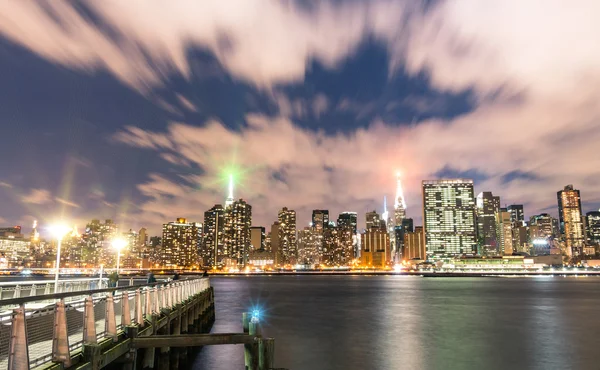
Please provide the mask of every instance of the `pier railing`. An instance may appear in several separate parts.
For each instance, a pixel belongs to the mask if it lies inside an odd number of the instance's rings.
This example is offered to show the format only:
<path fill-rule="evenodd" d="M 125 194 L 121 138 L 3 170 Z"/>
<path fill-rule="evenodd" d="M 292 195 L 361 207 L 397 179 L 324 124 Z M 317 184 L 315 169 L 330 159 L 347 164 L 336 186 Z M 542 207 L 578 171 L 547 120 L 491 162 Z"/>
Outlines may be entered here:
<path fill-rule="evenodd" d="M 134 323 L 143 327 L 147 319 L 165 309 L 177 306 L 192 296 L 211 288 L 208 278 L 187 280 L 91 290 L 69 291 L 53 294 L 38 295 L 37 288 L 33 295 L 9 298 L 0 301 L 0 369 L 19 370 L 32 368 L 50 361 L 61 363 L 65 368 L 71 366 L 71 358 L 74 352 L 87 344 L 95 344 L 106 338 L 111 338 L 116 341 L 121 328 Z"/>
<path fill-rule="evenodd" d="M 34 296 L 47 295 L 54 293 L 54 281 L 46 280 L 31 281 L 25 280 L 23 281 L 14 281 L 0 282 L 0 300 L 15 298 L 34 297 Z M 108 278 L 86 278 L 84 279 L 69 279 L 59 280 L 56 291 L 57 293 L 83 291 L 98 289 L 108 286 Z"/>

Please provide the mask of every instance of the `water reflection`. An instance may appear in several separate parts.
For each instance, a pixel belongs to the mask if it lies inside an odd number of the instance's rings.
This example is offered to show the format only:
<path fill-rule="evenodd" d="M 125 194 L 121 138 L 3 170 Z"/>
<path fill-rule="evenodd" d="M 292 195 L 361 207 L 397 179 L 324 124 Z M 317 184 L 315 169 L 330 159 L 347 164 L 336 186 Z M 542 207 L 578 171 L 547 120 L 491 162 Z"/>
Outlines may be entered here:
<path fill-rule="evenodd" d="M 568 279 L 426 278 L 381 276 L 279 276 L 275 277 L 227 277 L 211 279 L 215 290 L 218 317 L 212 332 L 241 332 L 241 313 L 258 303 L 266 309 L 265 334 L 276 338 L 276 366 L 292 369 L 460 369 L 597 369 L 594 353 L 599 344 L 595 334 L 600 328 L 595 311 L 600 303 L 600 283 L 596 280 Z M 216 346 L 204 348 L 197 359 L 193 369 L 243 369 L 243 351 L 241 346 Z"/>

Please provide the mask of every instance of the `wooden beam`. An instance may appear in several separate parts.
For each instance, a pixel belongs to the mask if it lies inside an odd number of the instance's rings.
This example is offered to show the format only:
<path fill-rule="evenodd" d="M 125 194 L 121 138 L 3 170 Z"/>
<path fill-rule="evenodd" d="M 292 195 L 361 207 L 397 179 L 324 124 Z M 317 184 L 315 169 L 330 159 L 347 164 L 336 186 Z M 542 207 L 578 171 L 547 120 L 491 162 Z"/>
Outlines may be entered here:
<path fill-rule="evenodd" d="M 168 347 L 195 347 L 207 345 L 240 344 L 250 344 L 255 342 L 255 336 L 237 333 L 223 333 L 221 334 L 201 334 L 179 335 L 158 335 L 147 337 L 141 337 L 133 338 L 132 347 L 137 348 Z"/>

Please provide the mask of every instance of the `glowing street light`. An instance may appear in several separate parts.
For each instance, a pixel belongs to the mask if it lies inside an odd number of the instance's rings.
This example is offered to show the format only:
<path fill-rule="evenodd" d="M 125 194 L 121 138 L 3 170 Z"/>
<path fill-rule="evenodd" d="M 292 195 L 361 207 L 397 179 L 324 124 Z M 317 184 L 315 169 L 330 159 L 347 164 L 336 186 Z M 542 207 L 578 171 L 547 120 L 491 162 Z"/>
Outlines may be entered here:
<path fill-rule="evenodd" d="M 59 276 L 60 263 L 61 245 L 62 240 L 67 233 L 72 229 L 64 224 L 56 224 L 49 227 L 49 229 L 52 234 L 58 241 L 57 248 L 56 263 L 55 270 L 54 293 L 57 293 L 58 284 Z"/>
<path fill-rule="evenodd" d="M 112 241 L 112 245 L 117 251 L 117 260 L 116 269 L 117 275 L 119 272 L 120 262 L 120 258 L 121 250 L 127 246 L 128 244 L 127 240 L 126 240 L 122 238 L 117 238 Z"/>

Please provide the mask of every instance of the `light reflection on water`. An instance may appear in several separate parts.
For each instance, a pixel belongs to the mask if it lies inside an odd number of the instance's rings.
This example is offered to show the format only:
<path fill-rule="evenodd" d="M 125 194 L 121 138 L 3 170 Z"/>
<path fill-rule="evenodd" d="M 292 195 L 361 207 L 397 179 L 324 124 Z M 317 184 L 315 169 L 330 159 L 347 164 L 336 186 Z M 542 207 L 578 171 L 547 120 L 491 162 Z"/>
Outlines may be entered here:
<path fill-rule="evenodd" d="M 241 332 L 241 313 L 257 305 L 264 307 L 263 333 L 276 339 L 276 366 L 292 369 L 457 369 L 463 370 L 498 369 L 598 369 L 596 354 L 599 344 L 600 320 L 596 320 L 600 303 L 600 280 L 563 278 L 540 279 L 524 278 L 431 278 L 384 276 L 256 276 L 211 278 L 211 283 L 215 287 L 217 319 L 212 332 Z M 243 369 L 243 346 L 214 346 L 203 349 L 196 361 L 194 369 Z"/>

